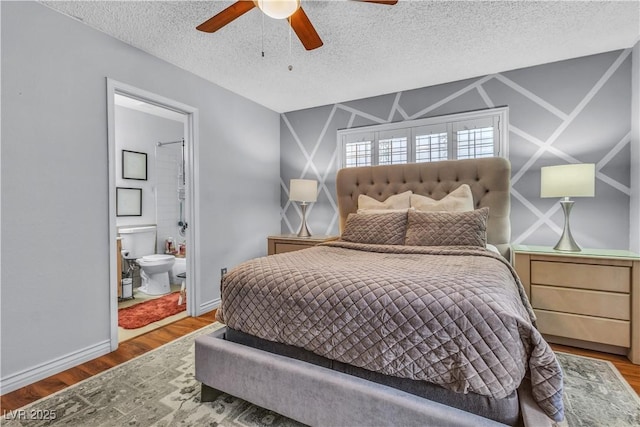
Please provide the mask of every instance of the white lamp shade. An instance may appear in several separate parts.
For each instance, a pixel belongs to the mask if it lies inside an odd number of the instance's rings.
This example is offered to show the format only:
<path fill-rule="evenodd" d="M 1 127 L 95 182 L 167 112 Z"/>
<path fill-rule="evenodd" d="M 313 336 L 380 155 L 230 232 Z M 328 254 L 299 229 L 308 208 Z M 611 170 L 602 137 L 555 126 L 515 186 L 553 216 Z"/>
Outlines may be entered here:
<path fill-rule="evenodd" d="M 317 199 L 317 181 L 313 180 L 299 179 L 290 179 L 290 189 L 289 198 L 291 201 L 306 202 L 315 202 Z"/>
<path fill-rule="evenodd" d="M 257 4 L 260 9 L 264 13 L 268 16 L 275 19 L 283 19 L 287 18 L 297 11 L 300 6 L 300 0 L 258 0 Z"/>
<path fill-rule="evenodd" d="M 550 166 L 541 168 L 541 197 L 545 198 L 554 197 L 593 197 L 595 194 L 595 164 L 570 164 L 568 165 Z"/>

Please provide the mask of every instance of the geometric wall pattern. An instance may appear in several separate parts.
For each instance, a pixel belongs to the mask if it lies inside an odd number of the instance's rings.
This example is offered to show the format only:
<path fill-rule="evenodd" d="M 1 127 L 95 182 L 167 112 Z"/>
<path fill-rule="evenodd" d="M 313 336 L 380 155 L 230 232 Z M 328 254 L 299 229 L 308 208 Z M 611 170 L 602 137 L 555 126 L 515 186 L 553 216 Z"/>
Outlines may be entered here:
<path fill-rule="evenodd" d="M 319 187 L 318 201 L 307 209 L 307 221 L 313 234 L 338 234 L 338 220 L 335 187 L 335 175 L 340 166 L 340 149 L 337 138 L 337 130 L 384 123 L 396 122 L 503 106 L 509 106 L 509 159 L 512 166 L 511 217 L 513 243 L 551 245 L 556 243 L 562 230 L 563 214 L 557 199 L 540 199 L 540 170 L 542 166 L 572 163 L 596 163 L 596 196 L 592 198 L 577 198 L 572 214 L 572 233 L 582 247 L 629 249 L 629 233 L 631 106 L 631 49 L 627 49 L 494 74 L 466 80 L 281 114 L 281 199 L 282 233 L 296 232 L 300 224 L 301 212 L 298 205 L 288 201 L 289 180 L 293 178 L 316 179 Z"/>

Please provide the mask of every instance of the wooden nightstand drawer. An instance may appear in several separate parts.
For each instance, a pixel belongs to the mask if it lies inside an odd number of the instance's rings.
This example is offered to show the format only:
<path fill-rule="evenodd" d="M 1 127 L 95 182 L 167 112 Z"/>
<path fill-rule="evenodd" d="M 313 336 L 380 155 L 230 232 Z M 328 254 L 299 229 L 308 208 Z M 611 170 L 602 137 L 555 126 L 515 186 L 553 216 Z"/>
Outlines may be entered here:
<path fill-rule="evenodd" d="M 309 237 L 298 237 L 292 234 L 287 235 L 271 236 L 268 237 L 268 255 L 284 253 L 310 248 L 324 242 L 338 239 L 338 236 L 316 235 Z"/>
<path fill-rule="evenodd" d="M 534 309 L 539 309 L 601 317 L 623 320 L 630 320 L 630 294 L 614 293 L 546 286 L 536 285 L 531 284 L 531 303 Z"/>
<path fill-rule="evenodd" d="M 627 267 L 583 264 L 563 262 L 531 261 L 531 283 L 534 284 L 548 285 L 606 291 L 628 293 L 630 292 L 631 275 L 631 269 Z"/>
<path fill-rule="evenodd" d="M 622 347 L 630 347 L 631 343 L 630 338 L 630 321 L 625 321 L 563 313 L 541 310 L 534 310 L 537 317 L 537 325 L 539 330 L 544 334 L 570 338 Z"/>
<path fill-rule="evenodd" d="M 283 253 L 295 251 L 308 248 L 313 246 L 314 245 L 294 244 L 291 243 L 277 242 L 274 251 L 274 253 Z"/>

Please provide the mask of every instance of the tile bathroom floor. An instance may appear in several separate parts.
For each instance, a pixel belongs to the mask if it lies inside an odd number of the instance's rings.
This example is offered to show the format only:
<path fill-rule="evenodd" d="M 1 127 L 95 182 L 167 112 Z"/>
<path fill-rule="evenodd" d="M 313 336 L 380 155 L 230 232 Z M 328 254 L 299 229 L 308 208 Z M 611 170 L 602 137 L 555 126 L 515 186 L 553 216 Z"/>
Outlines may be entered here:
<path fill-rule="evenodd" d="M 181 312 L 176 314 L 136 329 L 125 329 L 118 326 L 118 342 L 122 342 L 156 329 L 180 319 L 188 317 L 186 311 Z M 124 300 L 118 303 L 118 309 L 129 307 L 153 299 L 158 298 L 158 296 L 151 296 L 139 291 L 139 288 L 135 288 L 133 292 L 134 298 L 132 299 Z M 181 286 L 179 283 L 175 285 L 171 285 L 171 292 L 175 292 L 180 290 Z"/>

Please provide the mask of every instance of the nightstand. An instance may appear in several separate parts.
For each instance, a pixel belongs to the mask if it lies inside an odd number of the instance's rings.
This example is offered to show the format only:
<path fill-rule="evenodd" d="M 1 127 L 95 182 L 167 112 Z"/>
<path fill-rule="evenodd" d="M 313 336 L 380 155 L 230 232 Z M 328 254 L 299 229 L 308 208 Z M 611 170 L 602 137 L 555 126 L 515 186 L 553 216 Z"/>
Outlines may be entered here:
<path fill-rule="evenodd" d="M 549 342 L 626 355 L 635 364 L 640 364 L 640 255 L 625 250 L 607 250 L 585 249 L 580 252 L 560 252 L 549 247 L 537 246 L 513 245 L 515 269 L 523 284 L 537 317 L 537 326 Z"/>
<path fill-rule="evenodd" d="M 324 242 L 338 239 L 338 236 L 314 235 L 310 237 L 299 237 L 294 234 L 283 234 L 285 235 L 268 236 L 268 255 L 271 255 L 299 250 L 311 247 Z"/>

